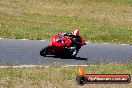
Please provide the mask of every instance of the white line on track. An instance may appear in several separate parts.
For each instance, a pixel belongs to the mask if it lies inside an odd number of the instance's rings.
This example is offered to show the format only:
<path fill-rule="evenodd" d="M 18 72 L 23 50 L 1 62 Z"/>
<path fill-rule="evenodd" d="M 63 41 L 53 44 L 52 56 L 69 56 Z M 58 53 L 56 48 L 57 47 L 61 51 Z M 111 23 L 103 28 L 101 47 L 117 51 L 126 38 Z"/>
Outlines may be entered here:
<path fill-rule="evenodd" d="M 19 39 L 22 40 L 29 40 L 27 39 Z"/>
<path fill-rule="evenodd" d="M 47 41 L 45 40 L 38 40 L 41 41 Z"/>
<path fill-rule="evenodd" d="M 18 66 L 0 66 L 0 68 L 7 68 L 11 67 L 16 68 L 26 68 L 39 67 L 43 67 L 43 66 L 37 65 L 20 65 Z M 50 67 L 48 66 L 44 66 L 45 67 Z"/>
<path fill-rule="evenodd" d="M 92 43 L 90 42 L 85 42 L 88 43 Z"/>
<path fill-rule="evenodd" d="M 120 44 L 123 45 L 130 45 L 128 44 Z"/>
<path fill-rule="evenodd" d="M 17 68 L 28 68 L 41 67 L 47 67 L 47 68 L 51 66 L 39 65 L 21 65 L 19 66 L 0 66 L 0 68 L 10 68 L 8 67 Z M 59 65 L 62 67 L 83 67 L 94 66 L 98 66 L 96 65 Z"/>
<path fill-rule="evenodd" d="M 110 44 L 108 43 L 101 43 L 104 44 Z"/>

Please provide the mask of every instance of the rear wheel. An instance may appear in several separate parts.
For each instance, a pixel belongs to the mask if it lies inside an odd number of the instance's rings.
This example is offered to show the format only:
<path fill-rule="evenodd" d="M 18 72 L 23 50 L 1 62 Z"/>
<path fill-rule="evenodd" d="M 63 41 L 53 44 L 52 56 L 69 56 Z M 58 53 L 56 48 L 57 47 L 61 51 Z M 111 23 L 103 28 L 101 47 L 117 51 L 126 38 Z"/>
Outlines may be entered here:
<path fill-rule="evenodd" d="M 48 46 L 44 48 L 40 51 L 40 55 L 45 57 L 48 53 L 49 46 Z"/>

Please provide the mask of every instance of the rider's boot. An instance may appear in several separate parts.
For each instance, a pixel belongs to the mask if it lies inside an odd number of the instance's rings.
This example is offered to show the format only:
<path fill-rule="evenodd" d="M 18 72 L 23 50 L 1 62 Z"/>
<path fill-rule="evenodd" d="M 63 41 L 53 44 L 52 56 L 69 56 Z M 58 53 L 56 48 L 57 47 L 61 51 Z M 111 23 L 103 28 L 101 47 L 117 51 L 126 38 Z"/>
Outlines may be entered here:
<path fill-rule="evenodd" d="M 71 47 L 69 48 L 73 51 L 72 56 L 76 56 L 77 55 L 77 51 L 76 47 Z"/>

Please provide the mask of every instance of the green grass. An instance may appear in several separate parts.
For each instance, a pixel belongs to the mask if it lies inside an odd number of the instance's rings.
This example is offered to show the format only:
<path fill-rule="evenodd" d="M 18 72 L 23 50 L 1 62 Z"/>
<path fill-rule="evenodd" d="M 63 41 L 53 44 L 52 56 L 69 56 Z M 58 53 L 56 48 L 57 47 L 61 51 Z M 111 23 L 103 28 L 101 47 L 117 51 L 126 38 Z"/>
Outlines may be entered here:
<path fill-rule="evenodd" d="M 23 38 L 36 40 L 45 39 L 49 40 L 57 33 L 66 32 L 70 32 L 76 27 L 80 28 L 81 35 L 87 40 L 85 41 L 96 42 L 104 42 L 123 43 L 127 43 L 132 44 L 132 1 L 130 0 L 1 0 L 0 3 L 0 37 L 7 38 L 21 39 Z"/>
<path fill-rule="evenodd" d="M 66 68 L 58 66 L 51 66 L 47 68 L 46 67 L 42 67 L 26 68 L 15 68 L 11 67 L 5 68 L 0 68 L 0 88 L 33 88 L 33 87 L 38 88 L 48 87 L 49 88 L 54 88 L 55 86 L 59 88 L 75 88 L 79 86 L 76 82 L 75 80 L 78 70 L 79 67 L 68 67 Z M 130 64 L 125 65 L 113 64 L 104 64 L 106 65 L 101 64 L 96 66 L 91 66 L 89 65 L 88 67 L 84 67 L 86 71 L 87 74 L 124 74 L 128 74 L 132 75 L 132 65 Z M 129 85 L 124 85 L 125 88 Z M 119 86 L 116 85 L 117 86 L 116 88 L 120 86 L 118 85 Z M 99 87 L 100 88 L 100 85 L 98 85 Z M 130 88 L 132 87 L 127 87 Z M 108 84 L 107 86 L 109 86 Z"/>

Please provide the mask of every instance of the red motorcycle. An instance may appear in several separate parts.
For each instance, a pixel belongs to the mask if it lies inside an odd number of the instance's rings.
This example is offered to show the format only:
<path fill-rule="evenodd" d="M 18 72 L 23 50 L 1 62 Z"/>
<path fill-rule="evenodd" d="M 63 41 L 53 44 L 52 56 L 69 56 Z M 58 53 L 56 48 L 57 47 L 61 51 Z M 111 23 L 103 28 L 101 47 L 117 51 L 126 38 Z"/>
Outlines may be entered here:
<path fill-rule="evenodd" d="M 40 51 L 40 55 L 45 57 L 47 55 L 56 55 L 68 57 L 76 57 L 77 54 L 73 55 L 74 50 L 75 52 L 75 47 L 73 47 L 71 47 L 71 43 L 72 44 L 75 46 L 76 46 L 76 50 L 78 52 L 81 47 L 82 46 L 86 44 L 84 40 L 80 42 L 77 42 L 78 41 L 74 40 L 74 44 L 73 43 L 73 42 L 69 37 L 65 36 L 61 38 L 61 41 L 59 40 L 62 34 L 59 34 L 55 35 L 52 39 L 52 43 L 47 46 Z M 80 44 L 78 43 L 81 43 L 81 46 L 77 46 Z"/>

